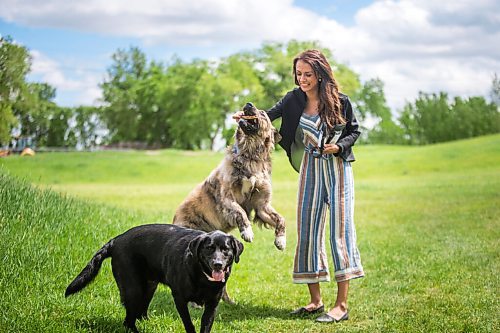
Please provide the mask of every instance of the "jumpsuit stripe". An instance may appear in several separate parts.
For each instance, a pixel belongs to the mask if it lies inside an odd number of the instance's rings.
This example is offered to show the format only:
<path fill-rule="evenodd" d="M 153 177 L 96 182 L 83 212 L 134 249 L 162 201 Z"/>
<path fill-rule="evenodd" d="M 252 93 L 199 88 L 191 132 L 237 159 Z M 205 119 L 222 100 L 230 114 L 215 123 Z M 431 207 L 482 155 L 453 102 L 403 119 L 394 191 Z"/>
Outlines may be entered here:
<path fill-rule="evenodd" d="M 297 225 L 298 241 L 295 255 L 293 277 L 293 283 L 312 283 L 330 281 L 325 245 L 325 234 L 327 206 L 330 206 L 330 245 L 332 253 L 335 272 L 335 278 L 337 282 L 364 276 L 356 241 L 356 236 L 353 219 L 354 213 L 354 187 L 352 169 L 350 163 L 331 155 L 327 155 L 317 158 L 311 154 L 311 148 L 319 146 L 319 141 L 321 141 L 320 120 L 319 116 L 308 116 L 302 115 L 299 125 L 304 133 L 304 143 L 307 148 L 303 158 L 299 180 L 297 215 Z"/>

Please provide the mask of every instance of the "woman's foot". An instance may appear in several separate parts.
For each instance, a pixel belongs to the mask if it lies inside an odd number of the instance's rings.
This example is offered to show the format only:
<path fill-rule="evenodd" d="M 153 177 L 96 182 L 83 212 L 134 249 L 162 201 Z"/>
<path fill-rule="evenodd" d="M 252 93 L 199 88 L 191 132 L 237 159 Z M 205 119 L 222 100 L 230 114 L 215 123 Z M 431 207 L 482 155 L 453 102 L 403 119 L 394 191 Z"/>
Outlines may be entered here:
<path fill-rule="evenodd" d="M 348 310 L 346 306 L 341 305 L 337 305 L 329 311 L 328 312 L 327 314 L 337 322 L 342 320 L 346 320 L 348 317 Z"/>
<path fill-rule="evenodd" d="M 349 313 L 347 310 L 341 318 L 335 318 L 327 313 L 324 314 L 320 316 L 316 319 L 317 322 L 328 323 L 337 323 L 341 321 L 348 320 L 349 318 Z"/>
<path fill-rule="evenodd" d="M 289 313 L 292 315 L 305 315 L 322 313 L 324 310 L 324 306 L 322 303 L 318 304 L 312 303 L 310 303 L 304 307 L 299 308 Z"/>

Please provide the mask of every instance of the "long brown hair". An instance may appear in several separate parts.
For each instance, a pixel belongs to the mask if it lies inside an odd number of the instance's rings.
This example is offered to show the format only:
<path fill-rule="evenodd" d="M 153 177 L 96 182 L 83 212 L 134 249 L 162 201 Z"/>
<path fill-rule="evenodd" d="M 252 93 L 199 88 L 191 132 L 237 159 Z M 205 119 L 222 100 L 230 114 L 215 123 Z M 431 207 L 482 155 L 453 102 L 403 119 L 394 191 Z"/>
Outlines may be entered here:
<path fill-rule="evenodd" d="M 301 60 L 310 65 L 313 69 L 318 80 L 319 104 L 319 114 L 322 120 L 330 130 L 333 128 L 335 124 L 343 124 L 346 122 L 342 114 L 342 106 L 339 97 L 339 93 L 338 84 L 333 75 L 333 71 L 325 56 L 318 50 L 313 49 L 304 51 L 295 57 L 293 61 L 293 71 L 295 82 L 298 86 L 299 84 L 296 73 L 296 65 L 299 60 Z"/>

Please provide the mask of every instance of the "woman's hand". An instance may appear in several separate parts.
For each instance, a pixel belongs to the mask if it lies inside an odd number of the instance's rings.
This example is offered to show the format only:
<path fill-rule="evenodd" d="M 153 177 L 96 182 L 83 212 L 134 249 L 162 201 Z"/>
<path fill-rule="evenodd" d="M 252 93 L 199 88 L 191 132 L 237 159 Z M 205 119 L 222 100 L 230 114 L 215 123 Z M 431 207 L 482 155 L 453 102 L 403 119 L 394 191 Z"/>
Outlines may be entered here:
<path fill-rule="evenodd" d="M 340 152 L 340 147 L 338 145 L 334 144 L 325 144 L 324 147 L 323 153 L 326 154 L 335 154 L 339 152 Z"/>

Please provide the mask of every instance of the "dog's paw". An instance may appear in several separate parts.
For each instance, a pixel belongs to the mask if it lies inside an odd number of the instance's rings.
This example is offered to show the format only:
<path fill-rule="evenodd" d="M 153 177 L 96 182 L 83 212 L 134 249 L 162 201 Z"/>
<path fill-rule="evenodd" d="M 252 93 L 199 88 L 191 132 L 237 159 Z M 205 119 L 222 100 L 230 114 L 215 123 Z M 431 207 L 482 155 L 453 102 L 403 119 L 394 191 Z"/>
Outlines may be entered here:
<path fill-rule="evenodd" d="M 228 296 L 226 298 L 223 294 L 222 300 L 226 303 L 230 305 L 236 305 L 236 302 L 233 300 Z"/>
<path fill-rule="evenodd" d="M 254 237 L 254 234 L 252 229 L 251 226 L 247 226 L 241 233 L 241 237 L 247 242 L 252 242 Z"/>
<path fill-rule="evenodd" d="M 280 250 L 284 250 L 286 246 L 286 238 L 283 234 L 283 236 L 277 236 L 274 243 L 276 247 Z"/>

